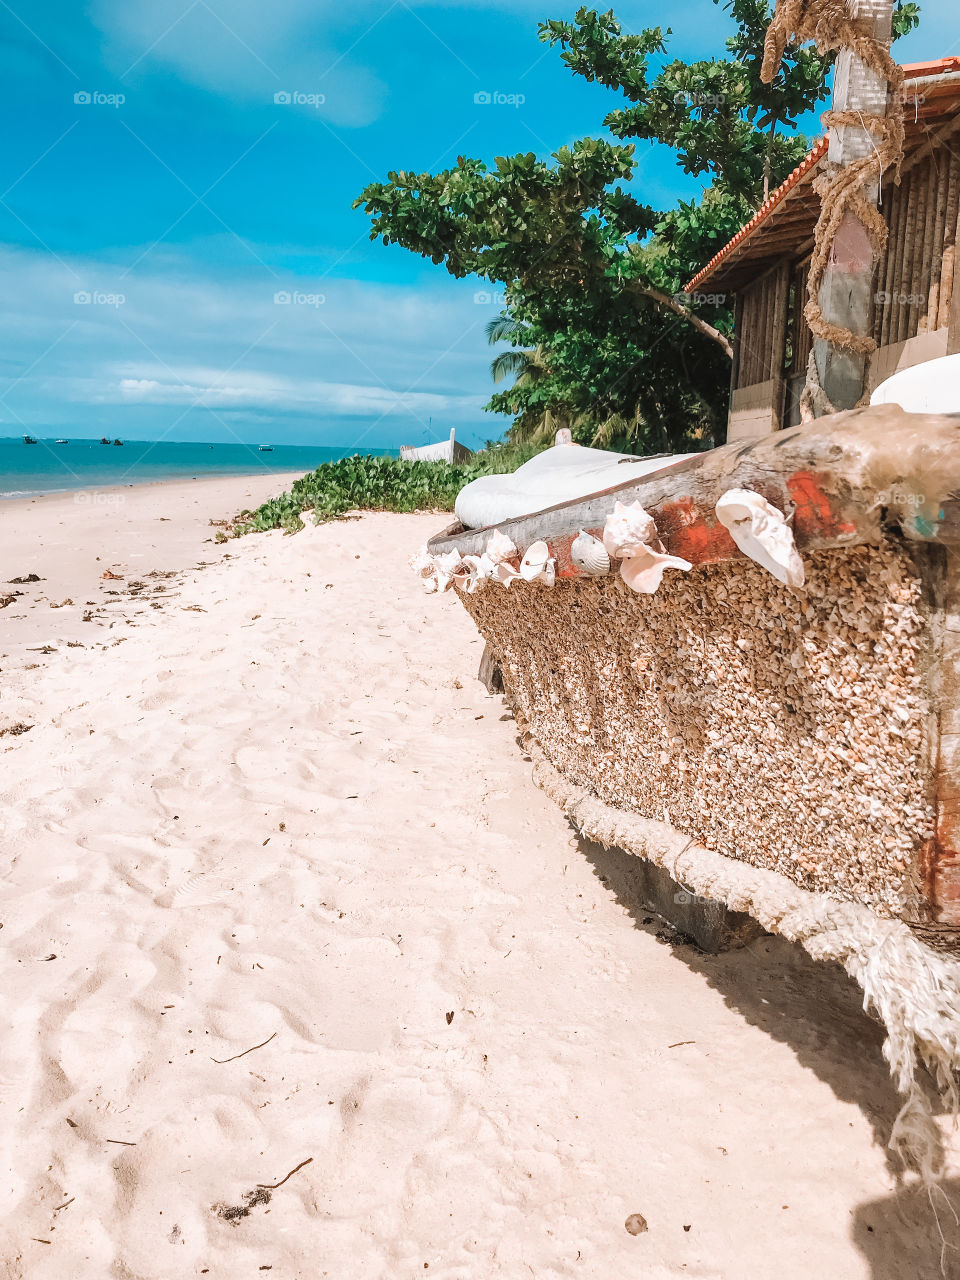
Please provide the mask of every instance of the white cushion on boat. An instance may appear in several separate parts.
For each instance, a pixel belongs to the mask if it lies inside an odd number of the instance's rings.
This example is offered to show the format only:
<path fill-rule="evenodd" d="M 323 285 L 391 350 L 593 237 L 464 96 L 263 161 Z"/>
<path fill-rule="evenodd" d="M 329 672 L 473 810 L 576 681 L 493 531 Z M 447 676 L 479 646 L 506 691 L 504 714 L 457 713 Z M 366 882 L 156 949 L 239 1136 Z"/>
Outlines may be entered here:
<path fill-rule="evenodd" d="M 543 451 L 512 473 L 481 477 L 465 486 L 458 495 L 455 506 L 456 515 L 466 528 L 479 528 L 540 511 L 559 504 L 587 497 L 602 490 L 645 476 L 695 454 L 675 455 L 645 458 L 575 445 L 558 445 Z"/>
<path fill-rule="evenodd" d="M 877 386 L 870 398 L 870 404 L 894 404 L 911 413 L 960 413 L 960 353 L 921 363 L 899 371 Z"/>

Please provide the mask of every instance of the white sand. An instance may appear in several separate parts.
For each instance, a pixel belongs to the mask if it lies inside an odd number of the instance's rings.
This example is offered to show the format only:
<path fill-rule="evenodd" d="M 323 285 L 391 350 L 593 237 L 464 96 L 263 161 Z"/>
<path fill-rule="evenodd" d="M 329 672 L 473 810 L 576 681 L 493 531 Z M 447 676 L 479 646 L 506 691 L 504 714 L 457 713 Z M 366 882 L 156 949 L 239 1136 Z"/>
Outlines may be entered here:
<path fill-rule="evenodd" d="M 656 939 L 660 927 L 631 892 L 629 859 L 582 850 L 555 808 L 532 785 L 508 714 L 473 680 L 482 646 L 455 599 L 423 596 L 404 559 L 444 517 L 374 515 L 303 532 L 204 545 L 206 516 L 233 513 L 245 481 L 131 490 L 120 515 L 56 500 L 0 507 L 3 579 L 34 570 L 48 579 L 0 613 L 0 728 L 29 722 L 30 732 L 0 737 L 3 808 L 0 1059 L 0 1275 L 28 1280 L 172 1280 L 180 1277 L 369 1280 L 510 1278 L 893 1278 L 939 1276 L 940 1247 L 926 1201 L 897 1188 L 881 1145 L 897 1107 L 872 1026 L 844 977 L 772 938 L 718 959 Z M 237 1222 L 216 1212 L 312 1160 Z M 127 589 L 132 580 L 170 588 L 158 609 Z M 147 571 L 185 568 L 201 559 L 213 564 L 163 581 Z M 634 1237 L 623 1225 L 639 1212 L 650 1230 Z M 279 486 L 257 480 L 258 499 Z M 105 564 L 124 578 L 100 582 Z"/>

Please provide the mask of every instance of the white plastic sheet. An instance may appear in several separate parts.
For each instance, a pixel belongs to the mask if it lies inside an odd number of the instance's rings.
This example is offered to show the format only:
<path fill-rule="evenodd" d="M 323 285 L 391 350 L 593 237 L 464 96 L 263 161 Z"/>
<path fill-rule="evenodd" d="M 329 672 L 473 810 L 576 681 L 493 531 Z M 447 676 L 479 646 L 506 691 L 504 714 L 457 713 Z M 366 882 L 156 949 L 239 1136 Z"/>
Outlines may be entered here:
<path fill-rule="evenodd" d="M 580 446 L 559 444 L 542 452 L 510 474 L 481 477 L 460 490 L 455 506 L 456 515 L 466 528 L 481 528 L 582 498 L 603 490 L 653 473 L 694 454 L 643 458 Z"/>
<path fill-rule="evenodd" d="M 880 384 L 871 395 L 870 404 L 895 404 L 912 413 L 960 413 L 960 353 L 924 362 L 899 371 Z"/>

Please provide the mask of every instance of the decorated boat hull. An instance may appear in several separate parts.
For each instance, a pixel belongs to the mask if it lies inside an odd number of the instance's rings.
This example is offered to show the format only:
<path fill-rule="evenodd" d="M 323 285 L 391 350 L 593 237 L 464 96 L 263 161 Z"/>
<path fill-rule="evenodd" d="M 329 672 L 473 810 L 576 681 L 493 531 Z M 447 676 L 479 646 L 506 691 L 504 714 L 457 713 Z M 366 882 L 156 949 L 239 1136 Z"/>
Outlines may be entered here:
<path fill-rule="evenodd" d="M 879 920 L 900 920 L 927 943 L 955 952 L 960 941 L 960 417 L 908 415 L 891 405 L 838 415 L 755 441 L 728 445 L 598 493 L 485 529 L 450 528 L 427 544 L 427 559 L 452 569 L 472 558 L 479 570 L 448 576 L 493 653 L 515 713 L 560 789 L 673 832 L 711 855 L 775 876 L 818 899 L 852 904 Z"/>

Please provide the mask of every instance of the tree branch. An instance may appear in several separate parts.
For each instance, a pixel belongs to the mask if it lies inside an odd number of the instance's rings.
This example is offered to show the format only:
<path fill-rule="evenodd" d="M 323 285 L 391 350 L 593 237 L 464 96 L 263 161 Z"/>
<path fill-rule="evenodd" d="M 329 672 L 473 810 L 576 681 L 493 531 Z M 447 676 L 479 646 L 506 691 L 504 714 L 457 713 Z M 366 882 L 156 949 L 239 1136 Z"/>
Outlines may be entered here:
<path fill-rule="evenodd" d="M 732 361 L 733 349 L 729 340 L 715 328 L 704 321 L 673 298 L 657 289 L 634 282 L 632 288 L 637 293 L 650 298 L 686 320 L 705 336 L 717 343 Z"/>

